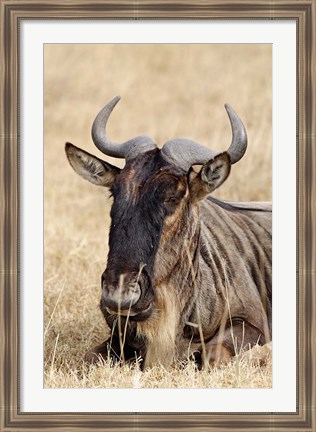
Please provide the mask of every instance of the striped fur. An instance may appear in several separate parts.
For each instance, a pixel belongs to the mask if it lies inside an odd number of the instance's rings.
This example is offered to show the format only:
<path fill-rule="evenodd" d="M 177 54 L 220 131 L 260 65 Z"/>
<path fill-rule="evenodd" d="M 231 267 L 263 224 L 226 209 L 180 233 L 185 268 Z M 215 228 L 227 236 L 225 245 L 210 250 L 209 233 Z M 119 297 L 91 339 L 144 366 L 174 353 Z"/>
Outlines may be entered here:
<path fill-rule="evenodd" d="M 191 352 L 197 349 L 197 342 L 202 334 L 205 342 L 210 342 L 209 346 L 223 344 L 232 356 L 256 343 L 263 344 L 271 340 L 272 308 L 272 295 L 271 278 L 272 274 L 271 205 L 258 205 L 254 203 L 232 204 L 210 198 L 206 198 L 190 212 L 190 218 L 184 211 L 184 216 L 180 223 L 181 228 L 170 243 L 165 244 L 162 239 L 158 252 L 155 271 L 157 275 L 164 274 L 163 281 L 156 281 L 169 286 L 179 300 L 178 315 L 176 319 L 179 323 L 179 330 L 174 341 L 178 358 L 183 359 Z M 188 334 L 183 333 L 183 328 L 188 329 Z M 225 330 L 219 335 L 221 326 Z M 165 270 L 170 269 L 167 276 Z M 176 262 L 171 258 L 176 256 Z"/>
<path fill-rule="evenodd" d="M 102 276 L 102 289 L 101 310 L 113 333 L 112 338 L 92 350 L 87 356 L 89 360 L 108 355 L 108 351 L 114 351 L 126 359 L 141 355 L 144 367 L 160 364 L 168 366 L 178 359 L 183 360 L 193 355 L 203 364 L 218 364 L 227 362 L 233 356 L 257 343 L 264 344 L 271 340 L 272 318 L 272 211 L 270 203 L 228 203 L 213 198 L 208 194 L 225 181 L 230 171 L 230 156 L 226 153 L 221 153 L 204 165 L 199 173 L 192 170 L 186 172 L 165 160 L 157 148 L 127 161 L 126 166 L 121 170 L 69 144 L 65 148 L 70 162 L 77 172 L 92 183 L 109 187 L 113 196 L 111 215 L 112 221 L 109 239 L 109 251 L 107 267 Z M 124 294 L 125 305 L 136 296 L 136 284 L 140 293 L 130 310 L 115 309 L 115 299 L 119 297 L 117 290 Z M 117 315 L 126 336 L 123 350 L 119 339 L 122 332 L 117 328 Z M 124 287 L 120 286 L 120 280 L 124 280 Z"/>

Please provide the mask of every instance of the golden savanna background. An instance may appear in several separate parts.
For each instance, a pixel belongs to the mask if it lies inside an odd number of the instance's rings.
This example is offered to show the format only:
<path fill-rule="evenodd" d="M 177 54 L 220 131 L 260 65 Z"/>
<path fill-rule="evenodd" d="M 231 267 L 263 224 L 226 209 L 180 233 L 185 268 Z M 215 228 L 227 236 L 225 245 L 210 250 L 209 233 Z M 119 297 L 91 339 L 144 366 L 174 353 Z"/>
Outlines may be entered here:
<path fill-rule="evenodd" d="M 92 122 L 101 108 L 117 94 L 123 98 L 112 113 L 107 128 L 109 136 L 115 141 L 123 141 L 140 134 L 150 135 L 160 147 L 170 138 L 187 137 L 218 150 L 227 150 L 231 140 L 231 129 L 224 106 L 226 102 L 232 105 L 245 124 L 248 134 L 248 149 L 242 160 L 233 167 L 229 178 L 214 196 L 229 200 L 259 200 L 270 201 L 272 197 L 271 167 L 272 123 L 272 46 L 263 44 L 107 44 L 47 44 L 44 49 L 44 98 L 45 264 L 44 339 L 45 387 L 138 387 L 272 387 L 271 361 L 261 368 L 242 360 L 209 372 L 196 372 L 190 363 L 185 369 L 175 368 L 168 371 L 159 366 L 141 373 L 137 367 L 132 368 L 128 366 L 111 368 L 106 364 L 100 367 L 86 367 L 83 362 L 84 352 L 106 339 L 107 329 L 98 307 L 100 295 L 100 277 L 106 265 L 111 201 L 106 190 L 92 185 L 81 178 L 72 170 L 65 156 L 64 143 L 68 141 L 122 168 L 124 162 L 103 155 L 94 147 L 90 134 Z"/>

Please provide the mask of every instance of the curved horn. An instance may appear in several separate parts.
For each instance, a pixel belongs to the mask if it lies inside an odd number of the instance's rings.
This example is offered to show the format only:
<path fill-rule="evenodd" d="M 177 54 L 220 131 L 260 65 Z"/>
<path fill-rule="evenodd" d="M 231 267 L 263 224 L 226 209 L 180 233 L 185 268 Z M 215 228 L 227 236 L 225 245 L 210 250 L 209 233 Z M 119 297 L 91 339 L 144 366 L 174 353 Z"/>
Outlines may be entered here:
<path fill-rule="evenodd" d="M 123 143 L 116 143 L 107 138 L 105 129 L 106 129 L 107 122 L 110 115 L 114 108 L 121 98 L 120 96 L 116 96 L 102 109 L 96 117 L 93 123 L 91 132 L 93 141 L 97 148 L 103 153 L 109 156 L 120 158 L 125 158 L 127 159 L 136 157 L 139 154 L 155 149 L 157 147 L 153 140 L 146 136 L 139 136 Z"/>
<path fill-rule="evenodd" d="M 236 113 L 233 109 L 229 104 L 225 104 L 225 108 L 228 114 L 231 125 L 232 131 L 232 141 L 230 146 L 227 151 L 230 156 L 231 160 L 231 164 L 238 162 L 242 158 L 246 151 L 247 147 L 247 135 L 246 130 L 242 122 Z"/>
<path fill-rule="evenodd" d="M 163 157 L 168 161 L 188 171 L 191 166 L 195 164 L 204 164 L 221 152 L 209 149 L 191 140 L 182 138 L 178 138 L 166 142 L 163 147 L 161 152 Z M 243 124 L 231 106 L 225 103 L 225 107 L 228 114 L 232 130 L 232 141 L 230 146 L 227 151 L 231 159 L 231 163 L 233 164 L 240 160 L 246 151 L 247 145 L 247 136 L 245 128 Z"/>

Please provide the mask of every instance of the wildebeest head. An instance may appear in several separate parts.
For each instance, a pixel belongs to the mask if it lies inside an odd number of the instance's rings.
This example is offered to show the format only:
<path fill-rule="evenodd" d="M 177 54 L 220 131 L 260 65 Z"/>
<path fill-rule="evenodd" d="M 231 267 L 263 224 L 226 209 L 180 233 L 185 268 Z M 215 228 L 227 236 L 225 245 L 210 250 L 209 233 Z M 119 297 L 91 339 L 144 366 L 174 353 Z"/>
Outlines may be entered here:
<path fill-rule="evenodd" d="M 180 138 L 166 142 L 161 150 L 148 136 L 140 136 L 120 144 L 112 142 L 106 135 L 105 128 L 110 114 L 120 98 L 116 97 L 103 108 L 97 116 L 92 127 L 92 137 L 96 146 L 106 155 L 127 159 L 124 168 L 120 169 L 68 143 L 66 145 L 66 154 L 71 165 L 77 173 L 93 184 L 109 188 L 113 197 L 113 204 L 111 210 L 111 225 L 109 239 L 109 252 L 107 266 L 102 275 L 102 307 L 110 314 L 128 315 L 132 320 L 144 320 L 151 315 L 155 296 L 155 284 L 166 276 L 177 260 L 177 250 L 170 248 L 175 252 L 168 255 L 168 261 L 161 265 L 158 261 L 166 244 L 172 244 L 178 238 L 184 240 L 192 235 L 192 227 L 198 218 L 194 217 L 198 212 L 198 202 L 224 182 L 229 175 L 231 165 L 241 159 L 247 148 L 247 138 L 245 128 L 235 112 L 229 105 L 225 105 L 232 128 L 232 143 L 226 152 L 217 153 L 190 140 Z M 192 169 L 192 165 L 203 165 L 198 173 Z M 188 227 L 188 236 L 184 227 Z"/>

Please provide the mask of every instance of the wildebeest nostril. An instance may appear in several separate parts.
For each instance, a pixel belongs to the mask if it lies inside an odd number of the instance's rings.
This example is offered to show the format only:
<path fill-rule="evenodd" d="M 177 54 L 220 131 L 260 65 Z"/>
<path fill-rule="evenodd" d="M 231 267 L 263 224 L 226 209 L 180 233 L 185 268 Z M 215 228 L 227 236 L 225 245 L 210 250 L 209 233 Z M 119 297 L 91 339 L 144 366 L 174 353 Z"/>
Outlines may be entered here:
<path fill-rule="evenodd" d="M 139 283 L 137 282 L 133 284 L 132 284 L 129 289 L 130 289 L 130 292 L 132 293 L 139 294 L 139 296 L 141 292 L 141 288 Z"/>
<path fill-rule="evenodd" d="M 133 283 L 126 287 L 113 287 L 109 288 L 104 280 L 102 283 L 102 299 L 105 306 L 115 311 L 120 310 L 125 310 L 130 308 L 137 303 L 141 295 L 141 288 L 139 283 Z"/>

